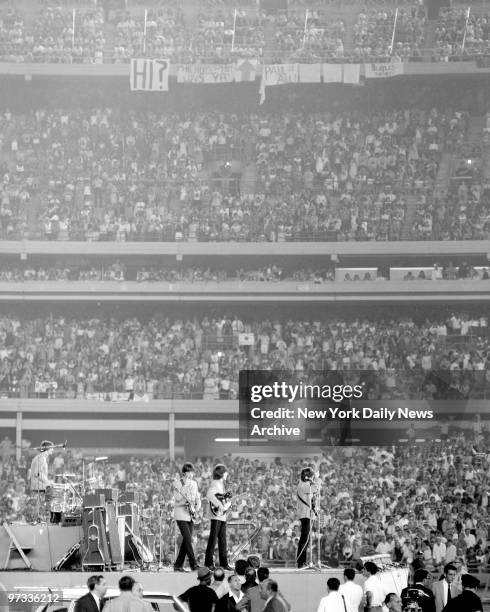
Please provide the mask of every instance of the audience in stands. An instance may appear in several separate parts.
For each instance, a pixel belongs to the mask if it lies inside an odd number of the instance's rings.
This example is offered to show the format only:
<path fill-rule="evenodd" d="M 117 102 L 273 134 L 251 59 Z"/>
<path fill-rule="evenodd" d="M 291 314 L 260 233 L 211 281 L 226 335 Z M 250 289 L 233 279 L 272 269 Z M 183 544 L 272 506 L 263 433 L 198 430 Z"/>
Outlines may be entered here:
<path fill-rule="evenodd" d="M 39 14 L 28 15 L 13 7 L 0 11 L 0 60 L 14 62 L 87 63 L 128 62 L 134 57 L 155 57 L 168 59 L 173 63 L 227 63 L 242 58 L 280 62 L 388 61 L 392 59 L 406 61 L 448 61 L 468 59 L 488 54 L 490 47 L 487 24 L 489 14 L 476 7 L 457 7 L 442 9 L 435 29 L 432 49 L 426 48 L 425 32 L 427 23 L 425 9 L 410 2 L 399 2 L 397 13 L 391 6 L 361 7 L 351 33 L 346 36 L 348 19 L 352 10 L 339 4 L 333 16 L 331 7 L 318 7 L 318 3 L 296 2 L 286 11 L 265 12 L 249 2 L 237 4 L 210 0 L 200 4 L 198 13 L 186 16 L 177 2 L 150 2 L 144 3 L 146 10 L 146 27 L 143 7 L 133 6 L 123 9 L 97 3 L 95 7 L 75 6 L 75 24 L 70 6 L 45 6 Z M 352 46 L 346 47 L 346 40 L 353 38 Z"/>
<path fill-rule="evenodd" d="M 371 61 L 377 58 L 387 58 L 393 56 L 400 60 L 408 61 L 414 58 L 420 59 L 423 53 L 424 31 L 426 22 L 424 9 L 417 7 L 409 7 L 407 8 L 399 8 L 395 16 L 395 10 L 366 11 L 359 14 L 354 29 L 354 35 L 355 55 L 367 61 Z"/>
<path fill-rule="evenodd" d="M 325 282 L 342 281 L 427 280 L 490 280 L 490 269 L 486 266 L 473 266 L 464 261 L 455 266 L 452 261 L 446 265 L 434 264 L 432 268 L 423 267 L 407 268 L 404 274 L 402 268 L 397 268 L 392 278 L 387 272 L 387 279 L 377 267 L 367 271 L 361 268 L 343 269 L 336 271 L 334 267 L 298 267 L 286 270 L 280 265 L 273 263 L 253 270 L 237 269 L 223 269 L 211 267 L 206 268 L 185 266 L 164 267 L 160 265 L 146 266 L 127 265 L 118 261 L 112 264 L 96 265 L 86 262 L 75 264 L 56 263 L 48 267 L 26 264 L 23 268 L 6 266 L 0 271 L 0 282 L 64 281 L 131 282 L 181 282 L 185 283 L 206 282 L 267 282 L 294 281 L 321 284 Z"/>
<path fill-rule="evenodd" d="M 376 382 L 379 396 L 399 397 L 407 385 L 407 393 L 432 397 L 442 393 L 475 397 L 486 393 L 485 373 L 489 368 L 490 345 L 486 318 L 454 313 L 449 318 L 416 323 L 409 319 L 354 320 L 350 322 L 338 319 L 307 321 L 282 320 L 262 321 L 246 321 L 235 315 L 188 320 L 171 320 L 164 316 L 155 316 L 149 320 L 105 318 L 77 319 L 61 316 L 27 319 L 6 315 L 0 318 L 0 393 L 8 396 L 57 398 L 118 399 L 145 401 L 154 398 L 187 398 L 224 399 L 237 397 L 239 369 L 288 369 L 302 371 L 348 369 L 377 371 L 383 374 Z M 442 390 L 426 377 L 433 369 L 449 372 L 448 387 Z M 396 369 L 408 372 L 406 380 L 404 374 L 394 375 Z M 449 342 L 453 337 L 460 338 L 457 343 Z"/>
<path fill-rule="evenodd" d="M 435 50 L 434 59 L 441 61 L 447 61 L 465 59 L 470 59 L 476 56 L 488 54 L 490 47 L 488 23 L 490 17 L 488 13 L 481 14 L 481 8 L 469 6 L 441 9 L 440 16 L 435 32 Z"/>
<path fill-rule="evenodd" d="M 27 115 L 15 115 L 9 111 L 0 116 L 0 148 L 4 158 L 0 188 L 0 239 L 193 241 L 378 240 L 398 240 L 402 238 L 488 238 L 488 191 L 474 184 L 467 195 L 464 185 L 439 207 L 432 195 L 442 153 L 460 148 L 468 132 L 468 118 L 462 113 L 407 111 L 307 115 L 302 113 L 236 115 L 209 112 L 190 115 L 160 115 L 131 111 L 124 115 L 112 108 L 89 111 L 39 110 Z M 422 204 L 410 231 L 405 222 L 408 197 L 417 197 Z M 246 168 L 253 173 L 252 188 L 239 178 Z M 464 215 L 455 216 L 453 208 L 465 206 Z"/>
<path fill-rule="evenodd" d="M 70 63 L 88 62 L 93 63 L 103 63 L 104 59 L 105 37 L 103 11 L 95 9 L 77 9 L 74 16 L 73 11 L 64 9 L 60 7 L 45 7 L 35 18 L 35 22 L 28 28 L 19 12 L 10 9 L 4 14 L 0 14 L 0 61 L 17 62 Z"/>

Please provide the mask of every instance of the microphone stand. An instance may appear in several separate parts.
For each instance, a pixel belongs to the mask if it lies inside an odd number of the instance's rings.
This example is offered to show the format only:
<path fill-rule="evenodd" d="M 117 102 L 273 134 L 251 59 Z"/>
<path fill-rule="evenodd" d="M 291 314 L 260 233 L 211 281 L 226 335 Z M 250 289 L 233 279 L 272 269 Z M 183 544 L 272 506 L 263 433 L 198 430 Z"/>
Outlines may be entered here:
<path fill-rule="evenodd" d="M 162 507 L 161 503 L 158 504 L 159 522 L 159 556 L 158 571 L 160 571 L 164 566 L 163 567 L 162 548 Z"/>
<path fill-rule="evenodd" d="M 316 502 L 317 512 L 317 569 L 320 570 L 326 567 L 321 562 L 321 516 L 321 482 L 319 477 L 318 480 L 318 485 Z"/>
<path fill-rule="evenodd" d="M 303 569 L 308 570 L 321 571 L 320 554 L 320 537 L 319 518 L 318 509 L 320 508 L 319 503 L 316 510 L 313 510 L 313 493 L 310 491 L 313 484 L 312 480 L 309 481 L 310 487 L 309 502 L 310 528 L 308 537 L 309 553 L 309 564 Z M 316 566 L 313 562 L 313 524 L 316 517 L 318 535 L 317 552 L 318 562 Z M 320 488 L 318 484 L 317 501 L 319 501 Z"/>

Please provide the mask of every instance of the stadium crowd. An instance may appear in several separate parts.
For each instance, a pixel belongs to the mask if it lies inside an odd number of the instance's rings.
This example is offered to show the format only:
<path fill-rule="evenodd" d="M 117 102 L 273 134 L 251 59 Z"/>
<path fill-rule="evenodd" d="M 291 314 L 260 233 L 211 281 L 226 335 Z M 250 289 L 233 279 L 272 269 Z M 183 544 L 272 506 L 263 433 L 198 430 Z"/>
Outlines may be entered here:
<path fill-rule="evenodd" d="M 444 58 L 461 55 L 475 56 L 488 54 L 489 46 L 489 30 L 488 26 L 489 14 L 476 11 L 471 7 L 455 7 L 441 10 L 440 18 L 435 33 L 436 54 Z"/>
<path fill-rule="evenodd" d="M 434 238 L 448 240 L 461 240 L 475 238 L 485 235 L 487 228 L 487 204 L 485 195 L 486 183 L 482 169 L 483 165 L 483 155 L 480 145 L 474 147 L 470 147 L 465 156 L 454 170 L 450 186 L 442 191 L 435 190 L 431 199 L 424 194 L 418 196 L 412 231 L 413 237 L 421 240 Z"/>
<path fill-rule="evenodd" d="M 0 282 L 60 281 L 137 282 L 183 282 L 187 283 L 206 282 L 270 282 L 295 281 L 319 284 L 336 281 L 384 281 L 391 279 L 389 270 L 385 277 L 379 267 L 369 270 L 352 268 L 336 270 L 334 266 L 312 266 L 308 267 L 290 266 L 286 269 L 277 263 L 270 263 L 257 269 L 200 267 L 184 265 L 170 267 L 161 265 L 128 265 L 117 260 L 113 263 L 101 265 L 81 261 L 75 265 L 60 262 L 47 266 L 27 264 L 23 267 L 5 265 L 0 272 Z M 490 280 L 490 268 L 483 266 L 473 266 L 463 260 L 455 265 L 451 260 L 446 266 L 436 263 L 431 267 L 411 268 L 397 268 L 392 280 Z"/>
<path fill-rule="evenodd" d="M 19 268 L 5 268 L 0 271 L 0 282 L 48 281 L 98 281 L 175 282 L 211 282 L 240 281 L 277 282 L 286 280 L 309 281 L 317 283 L 336 280 L 334 270 L 323 267 L 322 269 L 300 268 L 286 274 L 281 266 L 272 264 L 253 270 L 245 270 L 241 268 L 234 270 L 181 266 L 182 267 L 143 266 L 129 268 L 124 264 L 118 262 L 111 265 L 102 266 L 86 265 L 69 266 L 57 265 L 48 268 L 27 266 L 23 269 Z M 363 280 L 372 280 L 369 276 Z"/>
<path fill-rule="evenodd" d="M 418 207 L 407 236 L 416 239 L 489 239 L 490 199 L 477 173 L 447 194 L 433 194 L 443 152 L 458 152 L 468 133 L 468 118 L 464 113 L 409 110 L 309 115 L 298 113 L 160 115 L 100 108 L 91 111 L 39 109 L 29 114 L 6 111 L 0 117 L 0 239 L 220 241 L 339 240 L 399 240 L 406 235 L 408 199 L 416 198 Z M 487 317 L 456 312 L 422 320 L 401 317 L 397 317 L 249 320 L 237 314 L 172 320 L 162 315 L 150 319 L 107 317 L 85 318 L 55 315 L 26 318 L 13 313 L 0 315 L 0 396 L 145 401 L 170 398 L 236 399 L 239 369 L 292 369 L 306 376 L 315 369 L 376 371 L 371 384 L 383 398 L 391 398 L 414 386 L 431 399 L 441 391 L 429 372 L 446 371 L 448 396 L 471 397 L 487 393 L 490 381 L 490 340 Z M 430 443 L 389 448 L 331 449 L 310 460 L 322 481 L 320 556 L 329 566 L 358 564 L 362 554 L 389 553 L 393 560 L 439 572 L 447 561 L 458 563 L 458 579 L 468 569 L 488 568 L 488 516 L 489 430 L 477 420 L 472 439 L 443 422 Z M 297 61 L 345 57 L 346 25 L 343 19 L 328 20 L 313 8 L 305 25 L 297 15 L 269 17 L 231 9 L 227 0 L 216 0 L 223 13 L 198 16 L 197 27 L 189 30 L 179 8 L 149 11 L 145 35 L 142 20 L 125 11 L 110 15 L 115 32 L 112 62 L 127 62 L 132 57 L 149 54 L 192 63 L 203 57 L 216 62 L 263 55 L 267 35 L 274 34 L 270 50 Z M 304 462 L 281 460 L 270 461 L 225 456 L 233 492 L 245 498 L 233 507 L 232 518 L 260 524 L 263 530 L 246 553 L 258 553 L 270 561 L 293 564 L 299 535 L 294 489 Z M 47 7 L 32 32 L 16 9 L 0 16 L 0 61 L 105 62 L 107 17 L 100 10 L 80 11 L 74 33 L 71 13 Z M 225 270 L 196 267 L 155 267 L 36 265 L 1 269 L 0 281 L 222 281 L 229 279 L 273 282 L 289 279 L 319 283 L 334 280 L 334 269 L 301 268 L 290 273 L 273 263 L 257 270 Z M 163 533 L 156 549 L 165 563 L 173 563 L 172 486 L 160 476 L 176 473 L 180 466 L 164 458 L 135 457 L 99 466 L 95 476 L 101 484 L 141 492 L 144 497 L 143 526 L 153 534 Z M 360 13 L 354 30 L 355 57 L 422 57 L 426 22 L 422 11 L 409 7 L 400 9 L 395 39 L 391 39 L 394 16 L 392 10 Z M 35 520 L 26 486 L 29 451 L 16 463 L 11 442 L 0 442 L 0 520 Z M 453 9 L 444 14 L 435 36 L 440 58 L 457 54 L 464 34 L 468 54 L 488 51 L 487 18 L 472 16 L 462 30 L 464 14 Z M 490 279 L 488 269 L 461 263 L 434 266 L 430 272 L 406 273 L 404 280 Z M 254 195 L 232 186 L 228 176 L 208 170 L 217 161 L 238 159 L 253 170 Z M 81 473 L 82 453 L 67 451 L 54 456 L 53 472 Z M 210 457 L 195 461 L 200 492 L 206 490 L 215 463 Z M 203 564 L 208 524 L 205 520 L 194 535 L 199 564 Z M 380 280 L 384 275 L 347 275 L 344 280 Z M 230 531 L 231 547 L 243 540 L 243 533 Z"/>
<path fill-rule="evenodd" d="M 405 391 L 416 397 L 488 397 L 490 338 L 486 317 L 453 312 L 448 318 L 417 323 L 410 319 L 352 320 L 337 319 L 312 321 L 284 320 L 246 321 L 236 315 L 171 320 L 160 314 L 146 321 L 136 318 L 117 319 L 112 317 L 84 319 L 50 315 L 44 318 L 20 318 L 14 315 L 0 317 L 0 392 L 3 396 L 147 401 L 151 399 L 180 398 L 229 399 L 237 397 L 239 369 L 290 369 L 308 377 L 316 370 L 367 370 L 380 374 L 365 383 L 380 397 L 401 397 Z M 430 377 L 432 370 L 446 372 L 441 382 Z"/>
<path fill-rule="evenodd" d="M 352 33 L 346 34 L 348 21 L 352 21 L 352 7 L 337 7 L 335 13 L 317 5 L 307 6 L 297 3 L 287 11 L 265 12 L 242 1 L 238 5 L 231 3 L 203 4 L 195 15 L 186 15 L 177 2 L 146 3 L 146 23 L 142 7 L 118 8 L 96 8 L 76 7 L 75 20 L 71 8 L 48 4 L 36 17 L 35 27 L 32 17 L 15 7 L 0 11 L 0 60 L 14 62 L 84 63 L 127 62 L 134 57 L 156 57 L 168 59 L 173 63 L 227 63 L 246 57 L 257 60 L 274 58 L 275 62 L 360 61 L 386 61 L 391 58 L 405 61 L 467 59 L 488 53 L 488 13 L 460 8 L 442 9 L 435 31 L 433 49 L 426 49 L 425 32 L 427 23 L 425 9 L 412 2 L 399 2 L 397 15 L 391 6 L 372 7 L 367 4 L 357 14 Z M 349 48 L 344 45 L 351 37 L 353 41 Z"/>
<path fill-rule="evenodd" d="M 309 460 L 317 472 L 322 485 L 320 543 L 322 560 L 332 566 L 358 564 L 361 556 L 377 553 L 386 553 L 414 568 L 423 567 L 439 573 L 446 562 L 458 562 L 460 573 L 470 570 L 486 569 L 489 559 L 488 526 L 488 453 L 479 451 L 488 445 L 488 424 L 475 420 L 474 424 L 468 423 L 466 432 L 442 421 L 431 442 L 384 448 L 333 448 Z M 242 554 L 259 553 L 270 562 L 294 564 L 299 532 L 295 496 L 291 494 L 298 481 L 303 462 L 277 458 L 269 463 L 262 460 L 225 456 L 222 460 L 226 465 L 230 475 L 228 484 L 234 495 L 246 494 L 232 508 L 231 520 L 249 521 L 262 529 L 256 540 Z M 117 463 L 99 464 L 92 475 L 98 483 L 128 491 L 135 490 L 144 494 L 143 529 L 157 535 L 162 530 L 162 560 L 171 565 L 173 561 L 174 527 L 171 517 L 173 492 L 171 480 L 162 479 L 162 474 L 176 474 L 179 466 L 161 457 L 132 457 Z M 29 451 L 24 451 L 20 464 L 15 463 L 12 443 L 4 439 L 0 444 L 0 519 L 5 520 L 31 520 L 34 504 L 28 504 L 29 495 L 25 485 Z M 68 450 L 55 456 L 52 462 L 53 473 L 81 473 L 81 452 Z M 210 457 L 195 460 L 199 489 L 203 495 L 210 481 L 214 462 Z M 195 549 L 201 564 L 209 528 L 208 520 L 204 520 L 194 531 Z M 244 533 L 229 527 L 230 548 L 244 540 Z M 313 537 L 316 559 L 317 533 Z"/>
<path fill-rule="evenodd" d="M 467 197 L 467 223 L 460 224 L 464 231 L 452 231 L 453 208 L 433 204 L 433 188 L 443 151 L 458 151 L 468 132 L 468 116 L 463 113 L 446 113 L 437 110 L 325 114 L 247 114 L 197 113 L 185 116 L 135 112 L 123 116 L 116 109 L 96 109 L 92 111 L 38 110 L 30 114 L 14 114 L 7 110 L 0 118 L 0 149 L 5 155 L 0 186 L 0 237 L 4 239 L 39 238 L 49 240 L 277 241 L 292 240 L 399 240 L 403 235 L 408 197 L 419 197 L 423 203 L 423 216 L 431 215 L 430 231 L 422 230 L 414 223 L 413 237 L 449 239 L 457 237 L 485 239 L 488 235 L 488 193 L 481 188 L 478 203 Z M 222 160 L 241 160 L 241 171 L 253 173 L 253 193 L 240 193 L 239 180 Z M 454 206 L 462 203 L 459 192 L 453 196 Z"/>
<path fill-rule="evenodd" d="M 21 13 L 15 9 L 10 9 L 6 12 L 0 14 L 0 61 L 11 62 L 74 63 L 88 62 L 102 63 L 104 58 L 105 39 L 103 11 L 95 9 L 78 10 L 75 19 L 75 28 L 73 28 L 73 12 L 59 7 L 48 6 L 37 14 L 35 24 L 27 26 Z"/>
<path fill-rule="evenodd" d="M 394 56 L 403 60 L 408 60 L 412 58 L 421 58 L 423 54 L 424 30 L 426 23 L 425 10 L 420 7 L 399 8 L 395 18 L 395 10 L 366 11 L 359 14 L 354 29 L 355 55 L 367 61 L 382 57 L 387 58 Z"/>

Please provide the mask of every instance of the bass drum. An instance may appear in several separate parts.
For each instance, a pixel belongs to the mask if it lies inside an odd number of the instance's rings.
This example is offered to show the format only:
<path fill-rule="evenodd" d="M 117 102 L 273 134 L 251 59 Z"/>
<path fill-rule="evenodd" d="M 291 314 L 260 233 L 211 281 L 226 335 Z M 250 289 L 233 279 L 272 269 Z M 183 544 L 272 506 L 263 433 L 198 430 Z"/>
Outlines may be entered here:
<path fill-rule="evenodd" d="M 46 500 L 49 504 L 50 511 L 53 512 L 60 513 L 64 511 L 65 503 L 65 494 L 66 488 L 64 484 L 59 483 L 55 483 L 46 489 Z"/>

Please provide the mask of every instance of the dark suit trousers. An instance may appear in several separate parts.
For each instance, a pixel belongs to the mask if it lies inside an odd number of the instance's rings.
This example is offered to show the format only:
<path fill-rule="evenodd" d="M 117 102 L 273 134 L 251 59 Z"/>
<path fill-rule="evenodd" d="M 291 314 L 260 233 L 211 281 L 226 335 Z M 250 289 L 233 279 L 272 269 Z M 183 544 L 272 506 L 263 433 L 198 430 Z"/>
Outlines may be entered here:
<path fill-rule="evenodd" d="M 224 567 L 228 565 L 227 556 L 226 527 L 226 521 L 223 521 L 212 519 L 211 522 L 210 532 L 205 557 L 205 565 L 208 567 L 214 565 L 214 552 L 216 545 L 216 541 L 218 541 L 219 560 L 220 566 Z"/>
<path fill-rule="evenodd" d="M 197 564 L 196 562 L 192 544 L 192 539 L 193 523 L 190 521 L 177 521 L 177 524 L 182 535 L 182 540 L 177 558 L 174 565 L 176 567 L 182 567 L 187 555 L 191 569 L 194 569 Z"/>
<path fill-rule="evenodd" d="M 301 526 L 301 532 L 298 546 L 297 555 L 297 562 L 298 568 L 306 564 L 310 531 L 310 519 L 306 518 L 300 518 Z"/>

